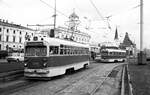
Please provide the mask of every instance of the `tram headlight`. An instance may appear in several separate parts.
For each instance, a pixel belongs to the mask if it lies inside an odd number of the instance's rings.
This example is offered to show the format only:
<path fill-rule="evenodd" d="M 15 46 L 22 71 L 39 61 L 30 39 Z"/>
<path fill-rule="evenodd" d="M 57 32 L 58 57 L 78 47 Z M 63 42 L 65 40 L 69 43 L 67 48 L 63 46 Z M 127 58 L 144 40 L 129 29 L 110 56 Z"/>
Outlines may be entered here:
<path fill-rule="evenodd" d="M 24 63 L 24 67 L 27 67 L 27 63 Z"/>
<path fill-rule="evenodd" d="M 46 67 L 47 65 L 47 63 L 44 63 L 43 66 Z"/>

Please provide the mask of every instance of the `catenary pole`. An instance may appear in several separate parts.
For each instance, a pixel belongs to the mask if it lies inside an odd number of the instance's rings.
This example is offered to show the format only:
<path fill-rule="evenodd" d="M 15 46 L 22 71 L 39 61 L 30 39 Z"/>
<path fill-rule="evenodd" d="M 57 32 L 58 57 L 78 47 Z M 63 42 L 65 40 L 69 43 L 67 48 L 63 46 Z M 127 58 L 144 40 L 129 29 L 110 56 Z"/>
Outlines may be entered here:
<path fill-rule="evenodd" d="M 140 6 L 141 4 L 140 9 L 140 51 L 143 51 L 143 0 L 140 0 Z"/>

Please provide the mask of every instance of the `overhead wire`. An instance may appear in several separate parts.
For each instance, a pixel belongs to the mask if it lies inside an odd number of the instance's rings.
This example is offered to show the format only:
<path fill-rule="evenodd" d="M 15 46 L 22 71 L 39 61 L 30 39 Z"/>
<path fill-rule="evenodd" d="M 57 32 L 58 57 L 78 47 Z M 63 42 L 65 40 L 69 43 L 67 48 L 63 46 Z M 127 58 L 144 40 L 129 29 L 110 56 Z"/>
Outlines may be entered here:
<path fill-rule="evenodd" d="M 101 18 L 103 21 L 104 19 L 104 18 L 96 6 L 93 2 L 92 0 L 90 0 L 90 1 L 92 5 L 96 10 L 96 11 Z"/>
<path fill-rule="evenodd" d="M 96 6 L 92 0 L 89 0 L 92 5 L 95 9 L 97 13 L 103 21 L 107 23 L 108 28 L 111 30 L 111 27 L 109 22 L 108 19 L 104 19 L 104 18 L 97 7 Z M 106 20 L 108 21 L 105 21 Z"/>
<path fill-rule="evenodd" d="M 111 18 L 113 16 L 119 15 L 119 14 L 128 12 L 135 9 L 140 7 L 141 5 L 139 3 L 138 5 L 131 7 L 123 11 L 113 14 L 111 14 Z"/>
<path fill-rule="evenodd" d="M 45 2 L 46 1 L 40 0 L 42 3 L 53 9 L 54 9 L 54 7 Z M 64 16 L 68 18 L 68 16 L 56 9 L 57 12 Z"/>

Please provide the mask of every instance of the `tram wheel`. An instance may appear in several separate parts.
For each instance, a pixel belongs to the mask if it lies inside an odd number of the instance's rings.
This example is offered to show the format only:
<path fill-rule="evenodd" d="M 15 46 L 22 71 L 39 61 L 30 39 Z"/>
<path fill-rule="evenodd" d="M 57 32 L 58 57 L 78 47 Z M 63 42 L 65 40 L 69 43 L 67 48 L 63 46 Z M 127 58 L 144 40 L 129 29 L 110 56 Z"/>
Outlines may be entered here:
<path fill-rule="evenodd" d="M 66 74 L 71 74 L 75 72 L 74 68 L 70 68 L 66 70 Z"/>
<path fill-rule="evenodd" d="M 85 69 L 88 68 L 88 64 L 84 64 L 83 68 Z"/>

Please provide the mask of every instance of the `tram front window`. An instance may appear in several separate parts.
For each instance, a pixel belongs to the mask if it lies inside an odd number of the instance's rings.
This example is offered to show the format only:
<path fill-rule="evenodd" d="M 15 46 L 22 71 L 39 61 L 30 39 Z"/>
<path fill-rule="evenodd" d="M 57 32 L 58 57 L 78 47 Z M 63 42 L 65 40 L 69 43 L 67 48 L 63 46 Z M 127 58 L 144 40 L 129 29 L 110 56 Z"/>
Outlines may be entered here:
<path fill-rule="evenodd" d="M 25 50 L 26 48 L 25 52 L 25 56 L 46 56 L 47 52 L 47 50 L 46 46 L 26 46 Z"/>
<path fill-rule="evenodd" d="M 101 54 L 105 56 L 108 55 L 108 51 L 102 51 Z"/>

